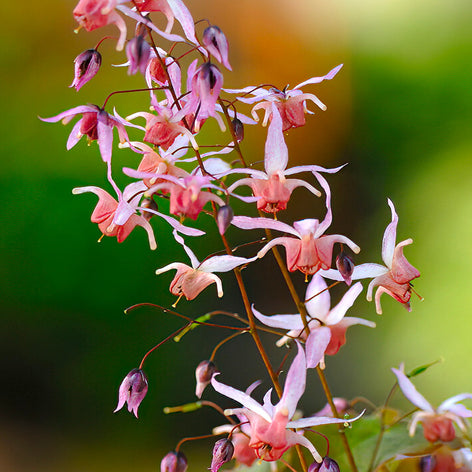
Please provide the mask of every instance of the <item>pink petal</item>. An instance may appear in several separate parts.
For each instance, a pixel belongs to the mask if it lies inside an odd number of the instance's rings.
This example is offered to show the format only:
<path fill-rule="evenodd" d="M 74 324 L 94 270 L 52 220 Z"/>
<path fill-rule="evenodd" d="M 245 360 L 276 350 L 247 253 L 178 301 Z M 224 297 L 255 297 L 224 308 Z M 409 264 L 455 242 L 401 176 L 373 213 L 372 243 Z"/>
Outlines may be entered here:
<path fill-rule="evenodd" d="M 314 274 L 310 282 L 307 287 L 305 299 L 310 301 L 305 303 L 306 308 L 311 317 L 317 318 L 324 322 L 330 310 L 330 297 L 329 290 L 327 290 L 327 285 L 323 278 L 319 274 L 319 272 Z"/>
<path fill-rule="evenodd" d="M 331 330 L 325 326 L 312 330 L 306 341 L 306 347 L 305 345 L 306 352 L 307 364 L 307 368 L 316 368 L 317 366 L 323 358 L 326 350 L 328 346 L 331 339 Z"/>
<path fill-rule="evenodd" d="M 323 425 L 327 424 L 331 424 L 350 423 L 355 421 L 362 417 L 365 411 L 365 409 L 361 414 L 353 418 L 346 419 L 344 418 L 340 419 L 336 418 L 324 417 L 313 417 L 303 418 L 298 420 L 292 421 L 287 424 L 287 428 L 306 428 L 310 427 Z"/>
<path fill-rule="evenodd" d="M 408 400 L 416 406 L 422 410 L 434 413 L 434 409 L 424 397 L 418 392 L 413 384 L 404 373 L 402 364 L 400 367 L 401 370 L 393 368 L 391 370 L 396 376 L 400 387 L 403 393 Z"/>
<path fill-rule="evenodd" d="M 329 312 L 328 316 L 325 321 L 327 325 L 335 325 L 341 321 L 345 315 L 347 311 L 354 303 L 360 293 L 363 291 L 362 283 L 358 282 L 350 288 L 344 295 L 338 304 Z"/>
<path fill-rule="evenodd" d="M 70 117 L 68 121 L 74 116 L 78 114 L 89 113 L 91 112 L 96 113 L 98 108 L 94 106 L 82 105 L 65 111 L 53 117 L 47 118 L 43 118 L 39 117 L 40 120 L 46 122 L 57 122 L 65 118 Z"/>
<path fill-rule="evenodd" d="M 112 126 L 108 117 L 108 113 L 102 110 L 97 114 L 97 126 L 98 142 L 101 155 L 104 162 L 111 162 L 112 153 L 112 149 L 113 133 Z"/>
<path fill-rule="evenodd" d="M 384 233 L 382 244 L 382 258 L 387 267 L 391 268 L 394 254 L 394 250 L 396 242 L 396 233 L 398 221 L 398 216 L 396 213 L 395 208 L 392 201 L 388 198 L 388 203 L 391 209 L 392 217 L 392 221 L 387 227 Z"/>
<path fill-rule="evenodd" d="M 279 221 L 268 218 L 258 217 L 260 218 L 255 218 L 243 216 L 235 216 L 232 221 L 233 225 L 241 229 L 259 229 L 266 228 L 288 233 L 298 236 L 300 235 L 295 229 L 288 225 Z"/>
<path fill-rule="evenodd" d="M 413 266 L 409 263 L 403 254 L 403 247 L 412 243 L 413 241 L 412 239 L 408 239 L 396 245 L 394 252 L 393 258 L 391 266 L 391 271 L 392 277 L 394 281 L 400 284 L 407 283 L 416 278 L 420 276 L 419 271 Z"/>
<path fill-rule="evenodd" d="M 328 72 L 329 73 L 324 76 L 320 77 L 313 77 L 301 83 L 294 87 L 294 90 L 299 89 L 309 84 L 314 84 L 319 83 L 325 80 L 330 80 L 335 77 L 335 76 L 343 66 L 343 64 L 340 64 Z"/>
<path fill-rule="evenodd" d="M 174 16 L 181 25 L 184 31 L 187 38 L 194 44 L 199 44 L 195 36 L 195 30 L 194 21 L 190 12 L 182 0 L 167 0 L 167 2 L 172 11 Z"/>
<path fill-rule="evenodd" d="M 265 153 L 264 164 L 265 170 L 268 175 L 276 173 L 276 172 L 285 170 L 288 162 L 288 150 L 284 138 L 282 128 L 282 120 L 279 112 L 276 106 L 272 105 L 272 119 L 268 129 L 267 137 L 265 147 Z"/>
<path fill-rule="evenodd" d="M 302 320 L 299 314 L 283 314 L 268 316 L 264 315 L 258 311 L 252 305 L 252 310 L 254 315 L 259 321 L 267 326 L 290 330 L 296 330 L 303 329 L 304 325 Z"/>
<path fill-rule="evenodd" d="M 69 150 L 76 145 L 78 141 L 82 138 L 83 134 L 80 131 L 80 130 L 82 123 L 82 119 L 80 119 L 73 127 L 68 139 L 66 146 L 67 150 Z"/>
<path fill-rule="evenodd" d="M 222 256 L 215 256 L 208 259 L 201 263 L 198 269 L 205 272 L 227 272 L 235 268 L 244 264 L 247 264 L 256 260 L 257 256 L 249 259 L 241 257 L 237 257 L 228 255 Z"/>

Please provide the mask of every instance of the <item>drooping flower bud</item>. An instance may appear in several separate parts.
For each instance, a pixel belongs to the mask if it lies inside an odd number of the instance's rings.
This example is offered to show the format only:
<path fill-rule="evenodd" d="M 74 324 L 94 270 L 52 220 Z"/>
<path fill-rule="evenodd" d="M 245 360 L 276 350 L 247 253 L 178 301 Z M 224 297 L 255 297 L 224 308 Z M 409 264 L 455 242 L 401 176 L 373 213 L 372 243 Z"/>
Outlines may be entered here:
<path fill-rule="evenodd" d="M 217 472 L 221 466 L 225 463 L 229 462 L 232 458 L 234 453 L 234 446 L 232 442 L 228 438 L 224 438 L 217 441 L 214 446 L 213 451 L 213 455 L 211 465 L 209 469 L 212 472 Z"/>
<path fill-rule="evenodd" d="M 199 117 L 204 119 L 215 114 L 215 106 L 219 96 L 223 83 L 223 76 L 217 66 L 209 62 L 207 62 L 200 66 L 195 73 L 192 80 L 192 92 L 199 100 L 200 109 L 199 112 Z"/>
<path fill-rule="evenodd" d="M 158 206 L 154 199 L 151 197 L 147 197 L 142 200 L 140 205 L 141 207 L 150 209 L 157 212 L 158 210 Z M 148 221 L 155 215 L 154 213 L 146 211 L 142 211 L 142 216 Z"/>
<path fill-rule="evenodd" d="M 225 35 L 218 26 L 213 25 L 206 28 L 203 33 L 202 42 L 205 47 L 208 51 L 212 55 L 229 70 L 232 70 L 228 60 L 228 42 Z"/>
<path fill-rule="evenodd" d="M 217 217 L 216 219 L 219 232 L 222 236 L 224 234 L 230 225 L 233 219 L 234 215 L 233 209 L 229 205 L 225 205 L 220 207 L 217 213 Z"/>
<path fill-rule="evenodd" d="M 206 387 L 210 382 L 213 375 L 217 370 L 215 365 L 213 362 L 205 360 L 201 362 L 197 367 L 195 373 L 197 385 L 196 383 L 196 390 L 195 394 L 200 399 L 203 392 Z"/>
<path fill-rule="evenodd" d="M 129 412 L 133 411 L 134 415 L 138 417 L 137 411 L 148 390 L 148 382 L 146 376 L 142 370 L 136 368 L 129 372 L 122 382 L 119 388 L 119 397 L 118 404 L 114 412 L 119 410 L 127 403 Z"/>
<path fill-rule="evenodd" d="M 126 49 L 126 53 L 129 63 L 128 74 L 131 75 L 135 74 L 139 70 L 144 76 L 146 69 L 150 56 L 151 48 L 148 42 L 144 40 L 143 36 L 139 35 L 136 36 L 127 43 Z"/>
<path fill-rule="evenodd" d="M 75 71 L 73 83 L 69 87 L 74 87 L 77 91 L 96 75 L 101 65 L 102 59 L 101 55 L 96 49 L 88 49 L 77 56 L 74 61 L 74 67 Z"/>
<path fill-rule="evenodd" d="M 170 451 L 161 461 L 160 468 L 161 472 L 185 472 L 187 469 L 187 459 L 185 455 L 181 452 Z"/>
<path fill-rule="evenodd" d="M 420 468 L 421 472 L 432 472 L 434 469 L 436 465 L 436 461 L 435 457 L 431 455 L 429 455 L 421 457 L 420 462 Z"/>
<path fill-rule="evenodd" d="M 336 266 L 347 285 L 350 286 L 352 282 L 351 278 L 354 268 L 354 263 L 351 257 L 347 255 L 343 250 L 338 255 L 336 259 Z"/>
<path fill-rule="evenodd" d="M 238 142 L 241 142 L 244 138 L 244 126 L 242 122 L 237 118 L 235 117 L 232 121 L 232 125 L 234 132 L 236 138 Z"/>
<path fill-rule="evenodd" d="M 315 462 L 314 462 L 309 466 L 308 471 L 309 472 L 340 472 L 339 466 L 338 465 L 336 461 L 327 456 L 325 456 L 322 461 L 321 463 Z"/>

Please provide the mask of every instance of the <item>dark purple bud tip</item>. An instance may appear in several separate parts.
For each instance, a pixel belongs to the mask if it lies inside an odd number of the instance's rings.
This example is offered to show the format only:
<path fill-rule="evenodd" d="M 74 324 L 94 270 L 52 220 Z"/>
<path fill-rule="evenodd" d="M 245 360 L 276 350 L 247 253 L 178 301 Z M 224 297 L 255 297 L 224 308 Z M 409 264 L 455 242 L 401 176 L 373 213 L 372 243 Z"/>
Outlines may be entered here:
<path fill-rule="evenodd" d="M 213 375 L 217 370 L 215 364 L 210 361 L 206 360 L 201 362 L 197 367 L 195 373 L 197 385 L 196 383 L 196 396 L 200 399 L 203 392 L 206 387 L 210 382 Z"/>
<path fill-rule="evenodd" d="M 236 138 L 238 142 L 241 142 L 244 138 L 244 126 L 242 122 L 237 118 L 232 119 L 232 125 L 234 132 Z"/>
<path fill-rule="evenodd" d="M 99 52 L 94 49 L 88 49 L 76 57 L 74 61 L 74 79 L 70 87 L 74 87 L 77 91 L 97 74 L 102 62 L 102 58 Z"/>
<path fill-rule="evenodd" d="M 315 462 L 314 462 L 309 466 L 308 471 L 309 472 L 340 472 L 340 470 L 338 464 L 334 460 L 327 456 L 325 456 L 322 461 L 321 463 Z"/>
<path fill-rule="evenodd" d="M 141 202 L 141 207 L 146 208 L 152 210 L 156 212 L 158 211 L 158 206 L 154 199 L 151 197 L 145 197 Z M 142 211 L 142 216 L 148 221 L 155 215 L 154 213 L 147 211 Z"/>
<path fill-rule="evenodd" d="M 186 456 L 180 452 L 171 451 L 163 458 L 161 462 L 160 467 L 161 472 L 186 472 L 188 464 Z"/>
<path fill-rule="evenodd" d="M 224 234 L 230 225 L 233 219 L 234 215 L 233 209 L 229 205 L 225 205 L 220 207 L 217 213 L 217 217 L 216 219 L 219 232 L 222 236 Z"/>
<path fill-rule="evenodd" d="M 427 455 L 429 456 L 425 456 L 421 457 L 420 462 L 420 471 L 423 472 L 432 472 L 436 465 L 436 459 L 431 455 Z"/>
<path fill-rule="evenodd" d="M 234 445 L 228 438 L 224 438 L 217 441 L 214 446 L 213 451 L 212 463 L 209 469 L 212 472 L 217 472 L 221 466 L 225 463 L 229 462 L 232 458 L 234 453 Z"/>
<path fill-rule="evenodd" d="M 351 277 L 354 269 L 354 263 L 351 257 L 347 255 L 343 250 L 338 255 L 336 259 L 336 266 L 347 285 L 351 285 L 352 281 Z"/>
<path fill-rule="evenodd" d="M 115 412 L 121 409 L 126 402 L 128 405 L 128 411 L 134 413 L 137 418 L 138 416 L 137 411 L 148 390 L 148 384 L 146 376 L 141 369 L 134 369 L 129 372 L 122 382 L 119 388 L 119 397 L 118 404 L 115 410 Z"/>

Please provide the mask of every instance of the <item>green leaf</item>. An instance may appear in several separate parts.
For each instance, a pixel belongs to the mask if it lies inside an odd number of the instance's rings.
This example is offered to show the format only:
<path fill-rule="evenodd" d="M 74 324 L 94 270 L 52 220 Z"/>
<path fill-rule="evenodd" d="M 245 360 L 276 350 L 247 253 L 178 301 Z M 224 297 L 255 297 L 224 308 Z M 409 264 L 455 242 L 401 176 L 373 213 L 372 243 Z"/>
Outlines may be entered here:
<path fill-rule="evenodd" d="M 411 378 L 416 376 L 422 373 L 428 369 L 430 367 L 438 363 L 442 363 L 443 362 L 443 358 L 441 358 L 428 364 L 420 366 L 416 368 L 415 368 L 407 374 L 406 374 L 408 378 Z"/>

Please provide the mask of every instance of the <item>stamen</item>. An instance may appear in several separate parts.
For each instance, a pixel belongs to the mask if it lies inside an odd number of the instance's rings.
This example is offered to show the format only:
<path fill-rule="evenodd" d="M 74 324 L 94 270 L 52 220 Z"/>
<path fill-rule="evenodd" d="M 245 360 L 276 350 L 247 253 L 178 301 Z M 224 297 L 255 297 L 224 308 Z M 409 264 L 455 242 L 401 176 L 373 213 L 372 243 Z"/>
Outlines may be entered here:
<path fill-rule="evenodd" d="M 102 234 L 101 237 L 96 241 L 99 243 L 100 243 L 105 235 L 106 234 Z"/>
<path fill-rule="evenodd" d="M 173 306 L 171 307 L 176 308 L 177 305 L 180 300 L 183 296 L 183 294 L 181 294 L 178 298 L 174 304 L 171 305 Z"/>

